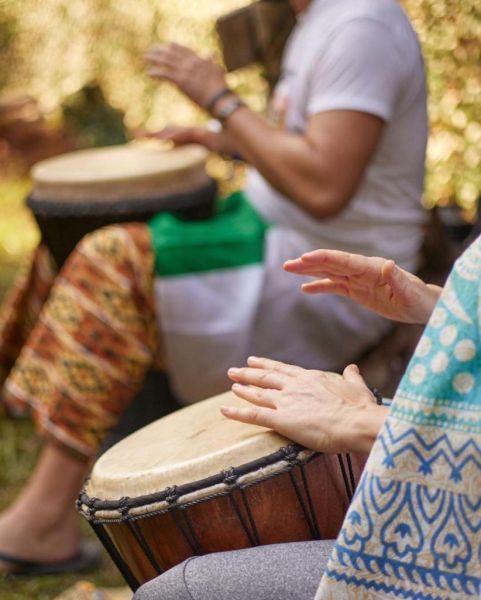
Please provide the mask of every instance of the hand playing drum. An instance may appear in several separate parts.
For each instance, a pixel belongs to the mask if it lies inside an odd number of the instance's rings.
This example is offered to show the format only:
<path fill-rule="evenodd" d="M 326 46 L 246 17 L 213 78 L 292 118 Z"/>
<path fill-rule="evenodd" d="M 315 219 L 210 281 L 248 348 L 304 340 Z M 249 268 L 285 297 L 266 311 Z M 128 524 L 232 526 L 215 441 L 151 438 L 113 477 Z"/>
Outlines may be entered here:
<path fill-rule="evenodd" d="M 263 358 L 249 357 L 247 368 L 231 368 L 228 376 L 235 382 L 231 388 L 236 395 L 250 403 L 250 407 L 223 406 L 221 410 L 225 416 L 238 421 L 270 428 L 307 447 L 320 452 L 333 453 L 358 451 L 368 453 L 387 414 L 387 408 L 378 405 L 375 397 L 364 381 L 356 365 L 349 365 L 342 374 L 306 369 Z"/>

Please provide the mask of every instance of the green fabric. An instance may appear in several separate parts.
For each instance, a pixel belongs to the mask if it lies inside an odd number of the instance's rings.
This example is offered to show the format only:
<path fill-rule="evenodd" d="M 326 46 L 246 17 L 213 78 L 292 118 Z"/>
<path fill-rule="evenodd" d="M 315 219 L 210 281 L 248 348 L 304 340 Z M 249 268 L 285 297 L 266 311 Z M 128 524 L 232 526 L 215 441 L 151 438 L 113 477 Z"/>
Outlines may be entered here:
<path fill-rule="evenodd" d="M 169 213 L 160 213 L 150 220 L 148 224 L 151 234 L 155 257 L 155 273 L 162 276 L 176 276 L 192 273 L 205 272 L 222 269 L 230 269 L 263 262 L 265 232 L 269 225 L 264 221 L 250 204 L 242 192 L 237 191 L 227 198 L 218 200 L 214 216 L 210 219 L 198 221 L 185 221 Z"/>

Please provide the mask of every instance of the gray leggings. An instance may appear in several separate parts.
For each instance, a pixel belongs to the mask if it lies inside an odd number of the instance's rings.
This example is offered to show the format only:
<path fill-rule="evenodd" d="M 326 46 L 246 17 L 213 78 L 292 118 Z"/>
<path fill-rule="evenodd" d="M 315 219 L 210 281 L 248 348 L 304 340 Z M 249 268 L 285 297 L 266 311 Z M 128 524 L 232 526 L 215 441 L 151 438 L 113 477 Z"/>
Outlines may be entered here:
<path fill-rule="evenodd" d="M 256 547 L 243 550 L 205 555 L 191 558 L 144 585 L 135 594 L 132 600 L 313 600 L 323 572 L 326 567 L 334 541 L 323 541 L 301 542 Z"/>

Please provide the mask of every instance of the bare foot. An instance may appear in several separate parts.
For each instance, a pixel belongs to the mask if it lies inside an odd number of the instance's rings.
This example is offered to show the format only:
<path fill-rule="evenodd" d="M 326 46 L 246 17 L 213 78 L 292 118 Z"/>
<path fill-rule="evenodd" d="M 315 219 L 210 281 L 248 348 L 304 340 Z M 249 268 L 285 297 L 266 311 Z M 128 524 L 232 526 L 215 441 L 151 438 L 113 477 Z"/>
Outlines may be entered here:
<path fill-rule="evenodd" d="M 49 563 L 67 560 L 75 556 L 79 549 L 80 537 L 78 527 L 78 516 L 74 509 L 58 523 L 52 522 L 42 514 L 41 508 L 37 513 L 27 512 L 21 507 L 15 505 L 0 515 L 0 552 L 25 560 L 42 563 Z M 13 570 L 11 564 L 0 561 L 0 573 Z"/>
<path fill-rule="evenodd" d="M 0 552 L 22 559 L 42 563 L 48 563 L 62 561 L 72 558 L 79 552 L 80 538 L 78 527 L 78 516 L 75 510 L 75 501 L 88 470 L 88 460 L 78 458 L 58 444 L 51 442 L 44 446 L 30 478 L 12 505 L 0 515 Z M 9 570 L 9 564 L 4 562 L 3 570 Z"/>

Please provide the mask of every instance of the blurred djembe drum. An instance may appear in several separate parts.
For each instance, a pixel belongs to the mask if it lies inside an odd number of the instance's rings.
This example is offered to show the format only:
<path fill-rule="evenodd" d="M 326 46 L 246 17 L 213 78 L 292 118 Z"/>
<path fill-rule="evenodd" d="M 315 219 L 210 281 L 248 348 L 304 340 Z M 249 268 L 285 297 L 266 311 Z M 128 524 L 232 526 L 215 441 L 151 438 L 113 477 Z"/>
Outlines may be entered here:
<path fill-rule="evenodd" d="M 125 145 L 77 151 L 65 154 L 39 162 L 33 168 L 31 173 L 33 188 L 27 202 L 39 226 L 43 240 L 50 250 L 58 266 L 62 265 L 75 246 L 85 234 L 108 224 L 145 221 L 161 211 L 173 212 L 188 220 L 206 218 L 212 214 L 217 188 L 215 181 L 207 175 L 205 168 L 207 152 L 203 147 L 192 145 L 169 149 L 153 143 L 132 143 Z"/>
<path fill-rule="evenodd" d="M 297 445 L 269 430 L 228 420 L 220 415 L 219 408 L 223 405 L 246 405 L 229 392 L 177 411 L 143 428 L 112 447 L 95 464 L 90 477 L 78 500 L 78 509 L 86 517 L 132 589 L 193 555 L 251 547 L 257 545 L 336 537 L 362 469 L 364 457 L 320 454 Z"/>

